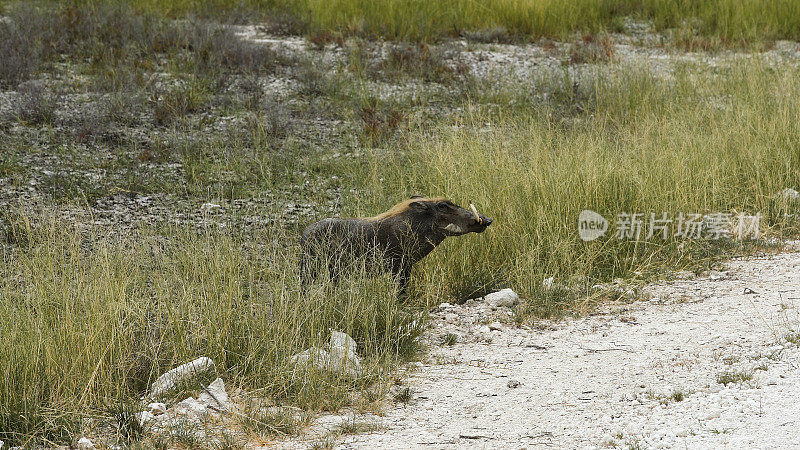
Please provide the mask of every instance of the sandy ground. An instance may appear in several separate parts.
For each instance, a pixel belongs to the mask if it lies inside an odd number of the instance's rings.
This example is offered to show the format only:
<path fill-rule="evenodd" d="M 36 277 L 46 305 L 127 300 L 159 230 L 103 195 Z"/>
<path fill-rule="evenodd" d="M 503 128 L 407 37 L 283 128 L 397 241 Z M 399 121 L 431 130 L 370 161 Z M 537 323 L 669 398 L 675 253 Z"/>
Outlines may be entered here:
<path fill-rule="evenodd" d="M 800 448 L 800 349 L 785 337 L 800 324 L 797 307 L 800 299 L 800 253 L 790 252 L 732 260 L 725 272 L 715 272 L 706 277 L 671 281 L 647 286 L 651 299 L 612 307 L 589 317 L 563 321 L 540 330 L 506 327 L 477 342 L 435 347 L 409 379 L 414 398 L 405 406 L 399 405 L 380 420 L 381 431 L 349 437 L 340 442 L 339 448 L 602 448 Z M 434 330 L 470 327 L 453 324 L 454 313 L 441 311 L 433 321 Z M 748 379 L 723 385 L 721 377 L 725 374 L 742 374 Z M 444 308 L 460 315 L 469 314 L 469 307 Z"/>

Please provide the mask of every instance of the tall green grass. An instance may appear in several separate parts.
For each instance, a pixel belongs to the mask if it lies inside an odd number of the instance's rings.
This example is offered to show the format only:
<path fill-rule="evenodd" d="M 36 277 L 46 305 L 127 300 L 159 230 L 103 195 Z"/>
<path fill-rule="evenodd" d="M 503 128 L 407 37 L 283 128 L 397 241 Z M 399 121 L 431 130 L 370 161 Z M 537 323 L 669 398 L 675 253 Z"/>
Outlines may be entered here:
<path fill-rule="evenodd" d="M 136 7 L 175 16 L 192 13 L 210 16 L 258 19 L 267 16 L 279 15 L 307 32 L 332 32 L 408 40 L 433 40 L 467 31 L 480 31 L 502 27 L 511 35 L 534 38 L 544 36 L 563 38 L 574 32 L 594 32 L 602 29 L 611 30 L 620 28 L 624 16 L 651 19 L 659 29 L 687 27 L 704 36 L 718 38 L 729 44 L 778 39 L 800 39 L 800 4 L 793 0 L 574 0 L 445 0 L 437 1 L 415 0 L 210 0 L 130 0 Z M 102 0 L 80 0 L 81 3 L 102 3 Z"/>
<path fill-rule="evenodd" d="M 674 219 L 678 213 L 763 213 L 762 230 L 797 230 L 798 221 L 784 215 L 798 211 L 776 196 L 783 188 L 800 186 L 800 115 L 795 105 L 800 98 L 800 71 L 791 67 L 772 68 L 760 62 L 739 61 L 730 69 L 715 70 L 699 67 L 680 67 L 666 79 L 636 66 L 604 72 L 574 84 L 569 79 L 536 85 L 519 85 L 509 93 L 495 93 L 497 100 L 531 107 L 490 113 L 477 104 L 465 118 L 409 134 L 408 151 L 374 157 L 364 210 L 381 210 L 399 196 L 415 193 L 450 196 L 463 205 L 474 202 L 483 213 L 497 220 L 484 234 L 449 239 L 418 271 L 423 289 L 436 289 L 435 296 L 448 295 L 464 298 L 486 289 L 509 286 L 533 298 L 540 297 L 542 279 L 552 276 L 562 283 L 585 286 L 642 271 L 648 273 L 683 268 L 698 269 L 708 265 L 723 249 L 736 250 L 737 242 L 689 242 L 678 239 L 626 241 L 611 238 L 617 213 L 669 213 Z M 583 209 L 595 210 L 611 221 L 606 239 L 585 243 L 578 238 L 577 217 Z M 543 90 L 548 93 L 551 103 L 530 103 L 529 95 L 541 95 Z M 567 106 L 580 103 L 579 112 Z"/>
<path fill-rule="evenodd" d="M 17 216 L 11 234 L 16 248 L 4 253 L 0 271 L 0 328 L 4 340 L 0 352 L 0 438 L 10 445 L 69 444 L 83 417 L 95 416 L 106 405 L 122 402 L 135 404 L 159 374 L 179 364 L 201 356 L 211 357 L 227 384 L 255 392 L 254 396 L 313 409 L 336 409 L 352 403 L 352 392 L 390 375 L 386 370 L 416 350 L 414 339 L 420 329 L 410 326 L 412 312 L 401 309 L 394 299 L 394 288 L 388 279 L 353 279 L 336 288 L 323 285 L 301 292 L 296 270 L 296 252 L 282 243 L 287 237 L 274 234 L 261 237 L 258 251 L 247 251 L 244 243 L 225 233 L 213 232 L 201 235 L 179 231 L 153 234 L 135 242 L 87 241 L 78 231 L 52 220 L 36 225 Z M 288 360 L 291 355 L 312 346 L 325 347 L 332 329 L 347 332 L 357 341 L 366 366 L 364 379 L 350 380 L 316 372 L 299 374 Z"/>

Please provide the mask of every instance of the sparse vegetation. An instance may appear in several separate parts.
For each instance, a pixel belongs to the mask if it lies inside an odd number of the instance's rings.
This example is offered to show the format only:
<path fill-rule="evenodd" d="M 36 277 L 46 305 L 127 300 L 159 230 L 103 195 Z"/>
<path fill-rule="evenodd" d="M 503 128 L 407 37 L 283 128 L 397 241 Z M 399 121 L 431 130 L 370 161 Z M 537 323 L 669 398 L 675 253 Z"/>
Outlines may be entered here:
<path fill-rule="evenodd" d="M 459 339 L 457 334 L 452 333 L 448 333 L 443 337 L 442 342 L 442 344 L 448 346 L 452 346 L 458 343 Z"/>
<path fill-rule="evenodd" d="M 672 402 L 680 402 L 684 400 L 692 392 L 687 392 L 679 389 L 675 390 L 668 394 L 660 394 L 653 391 L 652 390 L 647 392 L 647 396 L 652 399 L 656 400 L 663 405 L 666 405 Z"/>
<path fill-rule="evenodd" d="M 717 383 L 728 386 L 728 384 L 735 383 L 740 383 L 745 382 L 751 380 L 753 376 L 752 372 L 746 371 L 725 371 L 717 374 Z"/>
<path fill-rule="evenodd" d="M 379 429 L 378 425 L 372 422 L 357 419 L 355 416 L 344 421 L 334 428 L 333 433 L 340 435 L 346 435 L 366 433 Z"/>
<path fill-rule="evenodd" d="M 289 408 L 269 407 L 263 406 L 261 407 L 252 405 L 241 414 L 237 416 L 243 433 L 254 435 L 261 437 L 283 437 L 297 434 L 305 419 L 300 413 Z"/>
<path fill-rule="evenodd" d="M 399 389 L 395 394 L 393 398 L 395 402 L 406 404 L 410 402 L 413 396 L 413 392 L 411 388 L 406 386 Z"/>
<path fill-rule="evenodd" d="M 10 116 L 18 121 L 31 125 L 53 124 L 55 117 L 55 112 L 63 98 L 58 93 L 40 83 L 30 82 L 19 86 L 18 97 L 13 111 Z"/>
<path fill-rule="evenodd" d="M 794 332 L 787 333 L 784 337 L 785 341 L 789 343 L 791 343 L 795 345 L 800 345 L 800 333 L 796 332 L 792 331 Z"/>
<path fill-rule="evenodd" d="M 571 48 L 568 62 L 571 64 L 592 63 L 612 61 L 615 53 L 615 49 L 613 40 L 609 35 L 605 34 L 593 35 L 595 34 L 588 34 L 583 36 L 581 40 L 574 43 Z"/>
<path fill-rule="evenodd" d="M 114 427 L 121 443 L 129 445 L 133 442 L 140 440 L 144 436 L 145 428 L 136 416 L 137 410 L 137 405 L 123 401 L 117 401 L 106 407 L 106 412 L 112 417 Z"/>
<path fill-rule="evenodd" d="M 5 17 L 0 23 L 0 147 L 0 188 L 8 191 L 0 204 L 0 320 L 5 344 L 0 349 L 0 438 L 8 445 L 71 445 L 85 415 L 110 419 L 131 446 L 143 435 L 129 407 L 162 371 L 201 355 L 213 358 L 226 381 L 257 392 L 282 407 L 251 409 L 238 424 L 248 433 L 273 438 L 295 434 L 304 423 L 282 406 L 317 411 L 379 403 L 386 391 L 371 388 L 387 380 L 398 363 L 416 354 L 426 306 L 511 286 L 527 300 L 515 308 L 517 322 L 586 311 L 608 297 L 593 294 L 592 285 L 641 272 L 644 279 L 677 268 L 701 270 L 721 257 L 751 250 L 753 245 L 734 241 L 620 240 L 586 243 L 576 237 L 574 222 L 580 209 L 591 208 L 610 218 L 621 211 L 662 212 L 761 211 L 770 234 L 797 233 L 796 208 L 773 197 L 783 187 L 800 185 L 797 103 L 800 99 L 799 69 L 754 58 L 714 68 L 684 63 L 664 77 L 645 66 L 617 66 L 609 26 L 621 14 L 652 20 L 659 29 L 680 27 L 676 44 L 694 50 L 798 36 L 800 12 L 789 0 L 727 3 L 729 10 L 703 2 L 538 1 L 432 2 L 338 0 L 329 2 L 137 1 L 127 2 L 3 3 Z M 448 242 L 415 270 L 410 303 L 398 305 L 393 282 L 386 278 L 353 277 L 336 287 L 323 283 L 301 292 L 297 277 L 297 240 L 300 226 L 324 215 L 369 216 L 412 194 L 449 195 L 496 218 L 495 226 L 479 238 Z M 575 29 L 585 33 L 566 57 L 573 63 L 525 80 L 473 74 L 461 61 L 458 46 L 432 44 L 450 34 L 481 42 L 505 43 L 553 35 L 573 42 Z M 325 341 L 331 329 L 343 330 L 356 339 L 367 374 L 357 381 L 313 370 L 298 377 L 288 357 Z M 222 10 L 232 23 L 267 16 L 282 31 L 309 33 L 315 53 L 299 55 L 239 38 L 236 28 L 209 20 Z M 147 443 L 157 448 L 206 446 L 189 422 Z M 396 403 L 409 403 L 413 391 L 405 386 L 391 395 Z M 747 381 L 746 373 L 724 372 L 719 383 Z M 243 444 L 232 436 L 219 438 L 218 448 L 240 448 Z M 342 61 L 323 57 L 331 45 L 342 49 Z M 370 427 L 353 422 L 339 432 L 364 432 Z M 390 43 L 369 41 L 377 36 L 410 40 Z M 554 288 L 542 288 L 542 280 L 556 274 Z M 447 334 L 442 344 L 455 345 L 458 336 Z M 667 400 L 680 401 L 685 394 L 677 391 Z M 581 65 L 596 65 L 597 70 L 581 72 Z"/>

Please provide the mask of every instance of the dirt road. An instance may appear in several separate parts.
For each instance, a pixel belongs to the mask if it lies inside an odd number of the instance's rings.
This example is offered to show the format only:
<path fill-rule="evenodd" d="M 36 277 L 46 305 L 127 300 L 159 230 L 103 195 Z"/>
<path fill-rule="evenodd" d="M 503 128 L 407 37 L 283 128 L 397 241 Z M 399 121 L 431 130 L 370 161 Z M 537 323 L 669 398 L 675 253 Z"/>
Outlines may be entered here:
<path fill-rule="evenodd" d="M 600 448 L 800 448 L 800 338 L 790 334 L 800 326 L 800 253 L 790 252 L 730 261 L 727 271 L 700 278 L 671 281 L 648 286 L 652 299 L 609 307 L 600 314 L 556 323 L 540 330 L 504 327 L 483 337 L 487 327 L 469 323 L 479 305 L 446 307 L 436 314 L 432 334 L 454 332 L 476 342 L 435 347 L 409 381 L 414 396 L 408 405 L 395 407 L 382 420 L 382 431 L 348 437 L 341 448 Z"/>

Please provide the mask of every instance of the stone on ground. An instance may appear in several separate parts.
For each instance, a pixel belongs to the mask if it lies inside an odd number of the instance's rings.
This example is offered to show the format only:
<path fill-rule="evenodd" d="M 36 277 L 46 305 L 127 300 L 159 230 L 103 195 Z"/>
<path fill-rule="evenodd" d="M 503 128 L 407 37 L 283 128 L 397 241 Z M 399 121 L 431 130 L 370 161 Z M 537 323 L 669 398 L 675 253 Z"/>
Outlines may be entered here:
<path fill-rule="evenodd" d="M 160 376 L 153 384 L 151 388 L 151 397 L 155 397 L 163 394 L 175 388 L 181 382 L 187 380 L 214 369 L 215 365 L 212 359 L 205 357 L 200 357 L 190 362 L 174 368 Z"/>

